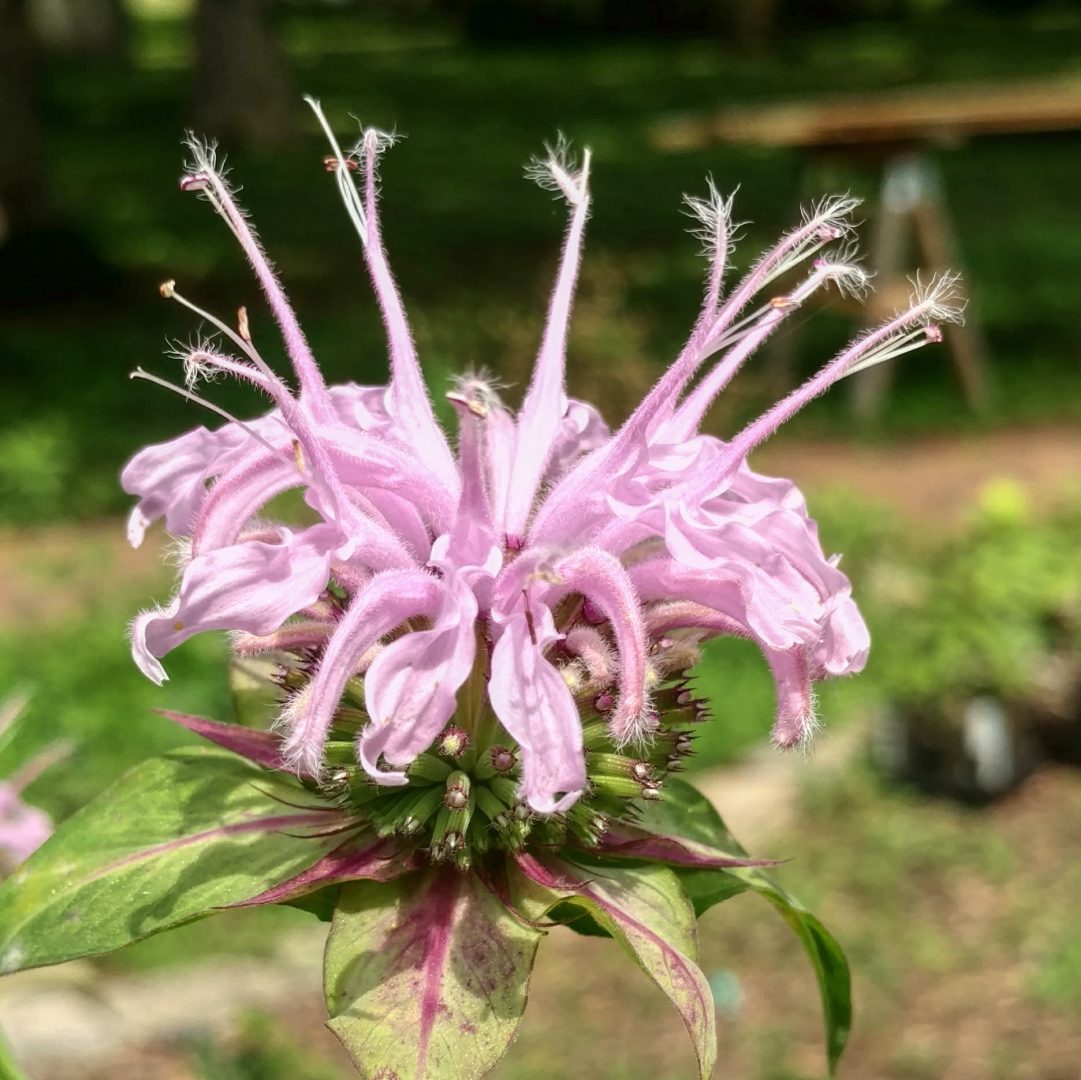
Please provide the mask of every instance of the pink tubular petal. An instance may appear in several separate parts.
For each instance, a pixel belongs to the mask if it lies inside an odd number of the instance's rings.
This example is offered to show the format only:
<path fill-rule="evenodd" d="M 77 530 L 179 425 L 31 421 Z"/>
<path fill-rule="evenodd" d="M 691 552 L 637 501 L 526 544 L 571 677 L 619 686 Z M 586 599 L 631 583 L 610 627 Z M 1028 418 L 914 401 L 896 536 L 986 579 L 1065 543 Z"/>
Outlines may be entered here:
<path fill-rule="evenodd" d="M 816 725 L 814 696 L 811 686 L 811 677 L 809 657 L 806 648 L 799 646 L 786 650 L 763 649 L 775 680 L 777 696 L 777 713 L 771 736 L 774 745 L 785 749 L 807 744 L 813 735 Z"/>
<path fill-rule="evenodd" d="M 323 431 L 321 435 L 326 452 L 343 484 L 362 492 L 387 491 L 407 501 L 420 510 L 426 523 L 436 534 L 446 531 L 453 519 L 459 491 L 458 481 L 451 488 L 444 484 L 413 449 L 393 444 L 367 433 L 352 433 L 339 428 Z"/>
<path fill-rule="evenodd" d="M 462 393 L 447 395 L 458 414 L 460 431 L 459 442 L 459 456 L 462 481 L 461 496 L 444 557 L 455 567 L 483 565 L 496 540 L 484 481 L 482 456 L 484 437 L 483 427 L 490 412 L 478 397 L 471 396 L 469 383 L 463 385 Z"/>
<path fill-rule="evenodd" d="M 332 385 L 328 390 L 335 414 L 342 424 L 363 431 L 372 430 L 390 434 L 393 426 L 393 421 L 387 411 L 385 402 L 387 391 L 386 386 L 364 386 L 353 383 Z"/>
<path fill-rule="evenodd" d="M 607 686 L 614 682 L 618 672 L 618 666 L 606 639 L 595 627 L 578 625 L 568 631 L 564 644 L 567 651 L 579 658 L 588 673 L 590 683 L 599 687 Z"/>
<path fill-rule="evenodd" d="M 270 500 L 287 490 L 305 484 L 304 478 L 298 470 L 295 460 L 260 448 L 240 462 L 218 480 L 206 495 L 193 528 L 193 553 L 197 555 L 233 544 L 249 520 Z"/>
<path fill-rule="evenodd" d="M 709 196 L 705 198 L 685 196 L 684 203 L 690 215 L 698 219 L 702 227 L 693 234 L 703 241 L 704 253 L 709 261 L 709 272 L 699 325 L 716 316 L 726 266 L 732 243 L 732 232 L 731 213 L 735 195 L 724 198 L 717 189 L 711 176 L 708 181 Z"/>
<path fill-rule="evenodd" d="M 509 616 L 493 651 L 489 699 L 502 724 L 523 750 L 523 775 L 522 794 L 530 806 L 539 813 L 554 813 L 566 810 L 580 797 L 586 783 L 581 723 L 573 698 L 559 671 L 543 657 L 543 650 L 559 638 L 547 607 L 532 605 Z"/>
<path fill-rule="evenodd" d="M 679 398 L 703 362 L 715 351 L 724 331 L 740 311 L 788 259 L 808 250 L 824 228 L 833 229 L 838 237 L 847 229 L 846 218 L 858 201 L 841 198 L 827 201 L 759 261 L 713 318 L 700 319 L 680 355 L 613 437 L 602 447 L 584 459 L 563 478 L 537 513 L 531 533 L 533 542 L 550 542 L 563 538 L 573 526 L 575 510 L 591 492 L 609 489 L 611 479 L 624 471 L 642 443 L 660 420 L 670 415 Z"/>
<path fill-rule="evenodd" d="M 377 169 L 378 156 L 387 143 L 381 132 L 366 131 L 363 138 L 364 194 L 367 234 L 364 251 L 389 340 L 391 356 L 391 379 L 388 391 L 388 409 L 407 429 L 409 438 L 415 439 L 429 465 L 445 484 L 452 486 L 456 478 L 452 457 L 444 435 L 436 420 L 423 378 L 401 297 L 388 264 L 381 234 L 378 206 Z"/>
<path fill-rule="evenodd" d="M 784 649 L 803 642 L 817 633 L 817 623 L 792 610 L 788 593 L 782 585 L 773 581 L 768 572 L 735 563 L 706 572 L 689 570 L 668 559 L 655 559 L 630 568 L 629 573 L 643 602 L 679 599 L 701 603 L 746 628 L 747 633 L 763 641 L 770 647 Z"/>
<path fill-rule="evenodd" d="M 371 488 L 364 492 L 364 497 L 388 529 L 397 535 L 418 564 L 422 564 L 426 559 L 431 547 L 432 537 L 421 509 L 405 498 L 388 489 Z"/>
<path fill-rule="evenodd" d="M 287 490 L 308 482 L 299 469 L 297 460 L 263 450 L 254 453 L 216 483 L 204 501 L 194 530 L 193 549 L 196 555 L 234 543 L 246 523 L 271 499 Z M 349 536 L 356 549 L 353 557 L 374 569 L 414 566 L 416 559 L 392 531 L 353 505 L 350 511 Z M 318 492 L 313 497 L 318 502 Z"/>
<path fill-rule="evenodd" d="M 604 444 L 611 433 L 598 410 L 588 403 L 570 399 L 552 448 L 541 484 L 551 484 L 558 480 L 582 457 Z"/>
<path fill-rule="evenodd" d="M 321 647 L 335 628 L 335 623 L 328 621 L 307 621 L 287 624 L 280 629 L 264 636 L 259 636 L 243 633 L 234 635 L 232 645 L 234 656 L 251 656 L 270 651 L 296 651 Z"/>
<path fill-rule="evenodd" d="M 852 674 L 863 670 L 869 654 L 870 636 L 865 623 L 854 601 L 846 596 L 829 615 L 821 639 L 813 652 L 816 677 L 834 676 Z"/>
<path fill-rule="evenodd" d="M 643 735 L 647 721 L 646 674 L 648 645 L 634 586 L 618 559 L 598 548 L 584 548 L 556 563 L 556 574 L 563 580 L 558 592 L 579 592 L 597 608 L 610 623 L 619 655 L 619 700 L 610 720 L 610 727 L 617 742 L 623 743 Z"/>
<path fill-rule="evenodd" d="M 287 730 L 282 753 L 294 767 L 318 776 L 322 770 L 323 745 L 346 684 L 355 672 L 357 663 L 378 640 L 411 617 L 433 615 L 442 600 L 443 586 L 432 574 L 419 570 L 389 570 L 374 577 L 354 598 L 329 641 L 315 676 L 284 713 L 283 720 Z"/>
<path fill-rule="evenodd" d="M 433 742 L 455 712 L 457 692 L 472 670 L 476 645 L 475 622 L 478 608 L 471 589 L 452 578 L 444 591 L 442 608 L 431 630 L 408 633 L 386 647 L 374 660 L 365 678 L 365 703 L 373 722 L 361 733 L 362 761 L 378 760 L 378 754 L 368 752 L 377 745 L 391 765 L 406 766 Z M 386 784 L 392 775 L 376 769 L 372 778 Z"/>
<path fill-rule="evenodd" d="M 211 551 L 192 560 L 184 571 L 178 595 L 167 608 L 139 616 L 133 624 L 133 654 L 142 671 L 158 683 L 164 680 L 164 671 L 156 660 L 196 633 L 211 630 L 240 630 L 261 636 L 277 629 L 289 616 L 313 603 L 326 587 L 332 550 L 343 542 L 337 528 L 320 523 L 294 535 L 283 529 L 280 544 L 250 541 Z"/>
<path fill-rule="evenodd" d="M 505 529 L 512 534 L 523 536 L 537 489 L 551 455 L 567 405 L 564 390 L 567 330 L 581 255 L 581 245 L 590 205 L 588 192 L 589 154 L 587 149 L 583 158 L 581 173 L 576 178 L 575 190 L 566 193 L 575 197 L 554 291 L 551 300 L 546 328 L 530 385 L 518 417 L 518 434 L 506 508 Z"/>
<path fill-rule="evenodd" d="M 228 424 L 213 433 L 204 427 L 199 427 L 175 439 L 146 447 L 133 457 L 123 469 L 121 481 L 124 492 L 141 497 L 129 520 L 128 538 L 133 547 L 138 547 L 148 526 L 160 517 L 164 517 L 167 530 L 174 535 L 187 535 L 205 494 L 205 480 L 217 472 L 221 458 L 249 440 L 250 436 L 238 425 Z"/>
<path fill-rule="evenodd" d="M 506 507 L 511 479 L 517 436 L 517 428 L 513 418 L 504 408 L 496 407 L 489 412 L 485 426 L 484 460 L 486 480 L 494 526 L 499 534 L 506 535 Z M 519 548 L 521 539 L 517 537 L 516 543 Z"/>
<path fill-rule="evenodd" d="M 801 309 L 804 302 L 833 277 L 832 269 L 827 265 L 816 269 L 793 291 L 784 297 L 784 303 L 771 308 L 750 325 L 714 368 L 706 373 L 698 384 L 678 408 L 670 420 L 663 425 L 657 437 L 667 441 L 678 442 L 691 437 L 718 395 L 729 383 L 750 356 L 760 348 L 763 344 L 790 315 Z"/>
<path fill-rule="evenodd" d="M 712 634 L 747 637 L 747 629 L 730 617 L 704 605 L 691 600 L 676 600 L 650 605 L 644 615 L 645 629 L 651 638 L 679 629 L 700 629 Z"/>
<path fill-rule="evenodd" d="M 917 298 L 911 307 L 870 332 L 856 339 L 800 387 L 788 395 L 741 431 L 730 443 L 729 456 L 736 460 L 743 460 L 755 446 L 762 442 L 809 402 L 824 392 L 876 349 L 900 332 L 919 325 L 932 317 L 937 309 L 937 300 L 933 288 L 927 296 Z"/>

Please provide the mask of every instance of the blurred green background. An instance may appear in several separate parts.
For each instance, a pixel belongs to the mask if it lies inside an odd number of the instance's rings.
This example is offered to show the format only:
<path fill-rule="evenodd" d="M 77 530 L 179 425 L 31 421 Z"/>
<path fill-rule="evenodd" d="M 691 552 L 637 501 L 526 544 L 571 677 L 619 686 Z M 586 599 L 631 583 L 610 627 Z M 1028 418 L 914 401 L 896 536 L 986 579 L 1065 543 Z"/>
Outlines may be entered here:
<path fill-rule="evenodd" d="M 325 148 L 299 94 L 316 95 L 344 135 L 357 118 L 408 135 L 382 165 L 385 236 L 437 401 L 453 373 L 486 365 L 519 391 L 538 339 L 563 225 L 561 208 L 521 178 L 522 163 L 558 130 L 594 149 L 594 209 L 570 345 L 572 389 L 618 422 L 677 351 L 697 310 L 703 268 L 679 202 L 712 175 L 722 191 L 740 187 L 735 217 L 747 222 L 734 262 L 745 268 L 811 197 L 840 188 L 866 196 L 873 226 L 880 166 L 853 156 L 815 168 L 802 151 L 726 143 L 664 154 L 649 133 L 667 118 L 725 107 L 931 86 L 1028 80 L 1081 72 L 1081 4 L 1030 0 L 678 0 L 397 0 L 393 3 L 244 0 L 0 0 L 0 689 L 32 692 L 22 732 L 0 761 L 0 772 L 60 736 L 77 749 L 31 788 L 30 798 L 61 818 L 138 760 L 187 738 L 151 713 L 155 706 L 226 715 L 225 642 L 198 638 L 169 658 L 172 681 L 159 691 L 133 669 L 122 630 L 136 610 L 169 594 L 160 534 L 135 554 L 124 547 L 119 467 L 139 447 L 210 420 L 194 405 L 126 376 L 136 365 L 177 380 L 165 343 L 199 330 L 180 308 L 157 299 L 158 282 L 172 277 L 192 300 L 224 316 L 246 303 L 264 355 L 282 361 L 254 284 L 229 234 L 203 203 L 177 192 L 186 127 L 217 136 L 330 380 L 383 381 L 386 348 L 355 240 L 322 165 Z M 986 803 L 965 762 L 958 718 L 981 695 L 1003 704 L 1018 746 L 1018 780 L 1042 759 L 1075 760 L 1081 714 L 1071 713 L 1081 624 L 1081 332 L 1081 133 L 992 136 L 935 148 L 976 318 L 991 356 L 992 400 L 979 414 L 966 405 L 944 350 L 905 358 L 877 422 L 856 424 L 845 387 L 807 408 L 761 456 L 760 469 L 792 475 L 807 490 L 828 550 L 842 550 L 877 643 L 867 674 L 820 693 L 826 745 L 848 747 L 840 763 L 761 771 L 761 788 L 792 807 L 759 835 L 771 853 L 794 856 L 784 875 L 851 948 L 857 977 L 857 1037 L 842 1076 L 1073 1078 L 1081 1048 L 1073 1019 L 1081 1002 L 1081 939 L 1073 919 L 1081 787 L 1073 773 L 1048 768 L 991 810 L 923 798 L 867 765 L 863 746 L 878 746 L 876 761 L 928 791 Z M 724 1008 L 721 1075 L 786 1080 L 820 1075 L 816 1007 L 783 932 L 735 903 L 706 921 L 702 940 Z M 551 969 L 505 1076 L 689 1076 L 689 1054 L 653 999 L 602 979 L 619 958 L 596 958 L 596 971 Z M 726 783 L 743 783 L 774 708 L 767 670 L 753 650 L 736 641 L 712 646 L 698 676 L 717 717 L 700 740 L 699 768 L 724 814 Z M 223 1079 L 344 1075 L 330 1045 L 256 1015 L 226 1037 L 203 1035 L 168 1049 L 169 1075 Z M 783 360 L 766 356 L 749 367 L 710 417 L 715 432 L 730 432 L 819 364 L 860 325 L 851 311 L 828 305 L 798 327 Z M 144 971 L 227 950 L 261 954 L 275 914 L 168 934 L 108 961 L 105 970 Z M 920 753 L 897 765 L 897 729 L 869 719 L 889 714 L 915 726 Z M 262 406 L 242 389 L 216 383 L 211 398 L 242 415 Z M 33 1076 L 97 1075 L 55 1059 Z M 578 1015 L 585 983 L 595 1010 Z M 159 1075 L 137 1057 L 131 1075 Z"/>

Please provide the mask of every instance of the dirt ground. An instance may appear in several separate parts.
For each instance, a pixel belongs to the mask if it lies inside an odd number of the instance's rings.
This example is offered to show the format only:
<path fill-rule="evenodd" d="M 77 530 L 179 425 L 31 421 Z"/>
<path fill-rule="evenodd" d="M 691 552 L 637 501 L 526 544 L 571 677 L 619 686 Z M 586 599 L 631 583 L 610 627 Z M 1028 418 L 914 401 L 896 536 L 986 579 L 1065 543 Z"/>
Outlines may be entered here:
<path fill-rule="evenodd" d="M 767 443 L 753 463 L 760 471 L 793 477 L 809 494 L 828 488 L 844 488 L 898 512 L 907 519 L 925 519 L 936 528 L 959 525 L 986 484 L 1005 479 L 1021 484 L 1038 510 L 1066 499 L 1081 499 L 1081 427 L 1036 427 L 957 436 L 934 436 L 881 445 L 845 441 L 785 442 Z"/>

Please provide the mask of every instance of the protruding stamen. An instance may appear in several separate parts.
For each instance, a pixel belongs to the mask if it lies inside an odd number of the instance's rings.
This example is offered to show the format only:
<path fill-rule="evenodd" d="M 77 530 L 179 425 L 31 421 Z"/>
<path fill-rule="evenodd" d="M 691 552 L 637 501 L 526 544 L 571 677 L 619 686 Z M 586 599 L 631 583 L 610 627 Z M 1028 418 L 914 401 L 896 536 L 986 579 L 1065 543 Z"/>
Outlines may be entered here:
<path fill-rule="evenodd" d="M 307 395 L 310 407 L 320 416 L 330 418 L 332 414 L 325 384 L 301 328 L 257 235 L 234 200 L 223 170 L 217 167 L 215 144 L 200 140 L 190 133 L 187 140 L 194 164 L 188 175 L 194 180 L 205 185 L 199 189 L 227 224 L 240 244 L 260 283 L 279 328 L 302 389 Z"/>
<path fill-rule="evenodd" d="M 378 157 L 394 142 L 394 135 L 374 129 L 365 129 L 356 148 L 348 157 L 344 154 L 318 101 L 310 97 L 305 97 L 330 143 L 337 166 L 332 171 L 346 210 L 362 243 L 364 254 L 388 335 L 391 355 L 391 377 L 388 396 L 392 412 L 407 425 L 412 436 L 421 441 L 421 449 L 442 481 L 453 489 L 456 476 L 449 448 L 435 417 L 423 378 L 403 304 L 384 251 L 379 222 L 377 174 Z M 363 201 L 353 179 L 350 162 L 359 163 L 364 172 L 364 196 Z"/>
<path fill-rule="evenodd" d="M 145 371 L 140 367 L 130 373 L 129 378 L 147 381 L 166 389 L 215 413 L 230 422 L 236 424 L 264 446 L 272 453 L 280 456 L 281 451 L 273 446 L 250 426 L 222 408 L 196 394 L 189 388 L 184 388 Z"/>

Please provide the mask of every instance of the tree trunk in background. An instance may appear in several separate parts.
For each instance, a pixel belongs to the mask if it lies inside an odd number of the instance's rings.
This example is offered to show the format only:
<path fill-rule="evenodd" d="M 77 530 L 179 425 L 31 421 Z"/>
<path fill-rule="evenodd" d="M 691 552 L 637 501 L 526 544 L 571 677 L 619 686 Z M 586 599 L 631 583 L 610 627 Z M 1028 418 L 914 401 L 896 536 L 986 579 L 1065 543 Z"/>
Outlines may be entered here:
<path fill-rule="evenodd" d="M 195 16 L 196 65 L 195 118 L 197 131 L 230 143 L 242 142 L 249 145 L 278 146 L 290 140 L 295 131 L 296 99 L 284 59 L 269 22 L 269 0 L 198 0 Z"/>
<path fill-rule="evenodd" d="M 129 36 L 129 16 L 123 0 L 30 0 L 30 17 L 38 38 L 44 47 L 51 50 L 84 54 L 114 60 L 125 60 L 128 52 Z"/>
<path fill-rule="evenodd" d="M 780 0 L 740 0 L 733 11 L 733 27 L 735 42 L 739 50 L 748 52 L 757 56 L 765 56 L 770 52 L 773 46 Z"/>
<path fill-rule="evenodd" d="M 25 0 L 0 0 L 0 246 L 15 233 L 28 231 L 46 224 L 52 216 L 44 170 L 42 137 L 38 110 L 36 44 L 30 27 Z"/>

